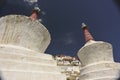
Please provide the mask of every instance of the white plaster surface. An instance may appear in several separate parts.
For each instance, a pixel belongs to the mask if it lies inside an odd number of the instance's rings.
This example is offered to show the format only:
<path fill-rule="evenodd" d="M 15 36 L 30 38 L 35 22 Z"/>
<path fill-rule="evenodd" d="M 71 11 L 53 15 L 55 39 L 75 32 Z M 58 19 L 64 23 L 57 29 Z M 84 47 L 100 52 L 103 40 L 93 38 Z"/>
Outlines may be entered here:
<path fill-rule="evenodd" d="M 94 42 L 90 43 L 89 42 L 79 50 L 78 55 L 82 64 L 82 66 L 85 66 L 90 64 L 93 63 L 104 61 L 109 61 L 113 62 L 113 59 L 112 48 L 111 44 L 105 42 L 101 42 L 97 41 L 99 42 L 95 41 L 97 42 L 93 41 L 95 42 L 93 43 Z"/>
<path fill-rule="evenodd" d="M 19 55 L 29 57 L 33 57 L 37 58 L 46 59 L 53 60 L 53 59 L 52 55 L 48 54 L 45 54 L 34 51 L 20 46 L 21 47 L 14 45 L 10 45 L 6 44 L 8 45 L 0 45 L 0 53 L 9 54 Z"/>
<path fill-rule="evenodd" d="M 4 80 L 66 80 L 66 76 L 62 74 L 61 75 L 60 69 L 57 65 L 56 61 L 53 59 L 51 55 L 40 53 L 33 53 L 30 51 L 26 49 L 19 47 L 16 48 L 14 45 L 14 47 L 9 45 L 10 46 L 6 45 L 7 46 L 3 45 L 5 46 L 0 47 L 0 72 L 3 79 Z"/>
<path fill-rule="evenodd" d="M 88 42 L 79 50 L 78 55 L 79 58 L 81 62 L 82 67 L 80 71 L 81 72 L 79 78 L 81 80 L 119 80 L 120 76 L 120 63 L 118 63 L 114 62 L 113 58 L 113 54 L 112 45 L 109 43 L 101 41 L 94 41 L 92 40 Z"/>
<path fill-rule="evenodd" d="M 0 18 L 0 44 L 5 44 L 5 45 L 7 44 L 19 46 L 29 49 L 39 52 L 43 53 L 45 51 L 49 44 L 51 39 L 50 36 L 50 35 L 47 29 L 37 20 L 34 21 L 32 20 L 28 17 L 20 15 L 11 15 L 7 16 Z"/>
<path fill-rule="evenodd" d="M 109 77 L 119 78 L 119 75 L 120 71 L 117 69 L 112 69 L 110 70 L 102 70 L 104 71 L 100 70 L 102 71 L 97 71 L 86 74 L 80 76 L 80 78 L 81 80 L 90 79 L 97 79 L 95 78 L 99 79 Z"/>
<path fill-rule="evenodd" d="M 120 69 L 120 64 L 118 63 L 112 62 L 114 63 L 104 63 L 96 64 L 89 66 L 86 67 L 86 66 L 82 68 L 81 69 L 81 75 L 93 72 L 97 71 L 101 71 L 113 69 Z"/>
<path fill-rule="evenodd" d="M 28 17 L 20 15 L 10 15 L 8 16 L 7 16 L 0 18 L 0 74 L 1 72 L 0 76 L 2 79 L 3 80 L 66 80 L 66 76 L 62 74 L 61 75 L 60 69 L 57 65 L 56 61 L 54 60 L 52 55 L 48 54 L 44 54 L 44 52 L 48 46 L 51 40 L 50 35 L 48 31 L 38 20 L 34 21 L 33 21 Z"/>
<path fill-rule="evenodd" d="M 20 70 L 16 71 L 2 71 L 4 72 L 0 75 L 3 75 L 7 77 L 3 77 L 2 76 L 3 80 L 66 80 L 66 79 L 65 75 L 59 74 L 52 74 L 48 73 L 36 72 L 22 71 L 18 71 Z"/>

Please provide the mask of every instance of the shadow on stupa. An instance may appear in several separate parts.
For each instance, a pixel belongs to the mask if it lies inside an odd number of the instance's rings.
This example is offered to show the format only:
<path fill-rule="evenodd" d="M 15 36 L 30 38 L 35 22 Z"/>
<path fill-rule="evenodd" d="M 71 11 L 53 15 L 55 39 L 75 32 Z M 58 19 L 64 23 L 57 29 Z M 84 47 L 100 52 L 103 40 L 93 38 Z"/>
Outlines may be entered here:
<path fill-rule="evenodd" d="M 4 80 L 3 79 L 0 74 L 0 80 Z"/>
<path fill-rule="evenodd" d="M 120 75 L 119 78 L 116 80 L 120 80 Z"/>
<path fill-rule="evenodd" d="M 116 79 L 119 80 L 120 80 L 120 78 Z"/>

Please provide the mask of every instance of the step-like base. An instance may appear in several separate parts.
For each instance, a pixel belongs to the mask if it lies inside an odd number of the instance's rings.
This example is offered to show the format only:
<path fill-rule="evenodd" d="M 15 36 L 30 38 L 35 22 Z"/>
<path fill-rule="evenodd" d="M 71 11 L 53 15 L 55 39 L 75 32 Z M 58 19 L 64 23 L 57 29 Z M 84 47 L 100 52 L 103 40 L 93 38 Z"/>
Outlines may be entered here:
<path fill-rule="evenodd" d="M 44 59 L 40 57 L 28 56 L 21 55 L 17 54 L 5 53 L 0 53 L 0 59 L 11 60 L 12 60 L 20 62 L 26 62 L 39 64 L 46 65 L 56 66 L 57 65 L 55 60 L 49 59 Z M 41 56 L 43 55 L 42 53 Z"/>
<path fill-rule="evenodd" d="M 98 79 L 109 77 L 110 78 L 111 77 L 115 78 L 119 78 L 120 74 L 120 70 L 116 69 L 111 69 L 107 70 L 104 70 L 92 72 L 82 75 L 80 75 L 79 79 L 82 80 L 88 80 L 91 79 L 89 80 L 93 79 L 91 80 Z"/>
<path fill-rule="evenodd" d="M 60 69 L 57 65 L 56 61 L 53 59 L 52 55 L 41 53 L 36 52 L 32 50 L 17 46 L 9 45 L 0 45 L 0 70 L 1 76 L 3 80 L 66 80 L 66 76 L 62 74 L 61 75 Z"/>
<path fill-rule="evenodd" d="M 48 73 L 34 72 L 18 71 L 2 71 L 1 75 L 3 76 L 1 78 L 4 80 L 66 80 L 66 79 L 65 75 L 61 74 L 52 74 L 48 72 Z"/>
<path fill-rule="evenodd" d="M 93 72 L 98 71 L 100 71 L 112 69 L 120 69 L 120 64 L 118 63 L 113 62 L 109 62 L 107 63 L 101 63 L 93 64 L 86 66 L 82 68 L 81 69 L 81 75 Z"/>
<path fill-rule="evenodd" d="M 120 80 L 120 78 L 108 77 L 107 78 L 95 79 L 90 79 L 93 80 Z"/>
<path fill-rule="evenodd" d="M 85 80 L 120 80 L 120 78 L 108 77 L 103 77 L 105 78 L 102 78 L 98 79 L 100 78 L 96 79 L 98 78 L 94 79 L 96 78 L 92 79 L 84 79 Z M 79 79 L 82 80 L 83 80 L 83 79 Z"/>
<path fill-rule="evenodd" d="M 35 51 L 22 47 L 11 45 L 0 45 L 0 53 L 8 54 L 12 54 L 26 56 L 31 57 L 35 57 L 39 58 L 52 60 L 53 58 L 51 55 L 42 53 L 39 53 Z"/>
<path fill-rule="evenodd" d="M 30 71 L 35 71 L 46 72 L 59 73 L 60 71 L 60 69 L 56 66 L 40 65 L 41 64 L 31 63 L 22 62 L 14 61 L 10 60 L 12 61 L 8 60 L 9 61 L 5 60 L 1 60 L 0 58 L 0 70 L 17 70 Z"/>

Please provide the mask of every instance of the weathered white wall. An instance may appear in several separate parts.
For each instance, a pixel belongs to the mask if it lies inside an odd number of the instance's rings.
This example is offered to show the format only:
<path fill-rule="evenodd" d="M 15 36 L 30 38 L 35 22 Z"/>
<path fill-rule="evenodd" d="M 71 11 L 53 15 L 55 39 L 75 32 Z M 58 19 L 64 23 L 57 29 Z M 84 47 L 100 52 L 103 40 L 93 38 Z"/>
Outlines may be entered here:
<path fill-rule="evenodd" d="M 51 39 L 50 36 L 49 32 L 48 31 L 38 20 L 34 21 L 33 21 L 28 17 L 20 15 L 11 15 L 7 16 L 0 18 L 0 45 L 12 45 L 22 47 L 33 50 L 39 52 L 43 53 L 45 51 L 49 44 Z"/>
<path fill-rule="evenodd" d="M 94 41 L 92 40 L 88 42 L 79 50 L 78 55 L 81 62 L 81 67 L 82 65 L 80 72 L 81 72 L 79 78 L 81 80 L 118 80 L 119 77 L 120 79 L 120 65 L 119 63 L 115 63 L 113 59 L 113 52 L 112 45 L 109 43 L 101 41 Z"/>
<path fill-rule="evenodd" d="M 82 64 L 82 66 L 84 66 L 95 63 L 98 62 L 96 63 L 101 62 L 113 62 L 113 55 L 112 50 L 113 52 L 111 44 L 101 41 L 90 41 L 86 43 L 85 46 L 84 46 L 79 50 L 78 55 Z"/>
<path fill-rule="evenodd" d="M 32 20 L 28 17 L 20 15 L 10 15 L 8 16 L 7 16 L 0 18 L 0 74 L 1 72 L 0 76 L 2 79 L 3 80 L 66 80 L 66 76 L 63 74 L 61 74 L 59 67 L 58 67 L 56 62 L 53 58 L 52 55 L 47 54 L 43 54 L 49 44 L 51 39 L 48 30 L 37 20 L 34 21 Z"/>

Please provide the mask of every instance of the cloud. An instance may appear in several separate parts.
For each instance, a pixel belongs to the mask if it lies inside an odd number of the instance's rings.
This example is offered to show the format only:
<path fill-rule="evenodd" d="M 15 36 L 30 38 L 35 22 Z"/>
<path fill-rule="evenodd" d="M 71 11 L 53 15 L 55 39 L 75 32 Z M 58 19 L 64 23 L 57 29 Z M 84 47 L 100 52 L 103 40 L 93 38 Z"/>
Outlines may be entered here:
<path fill-rule="evenodd" d="M 73 38 L 67 38 L 65 39 L 64 40 L 65 44 L 68 45 L 73 43 L 74 42 Z"/>
<path fill-rule="evenodd" d="M 38 0 L 23 0 L 24 2 L 30 4 L 28 5 L 33 5 L 33 4 L 38 2 Z"/>
<path fill-rule="evenodd" d="M 22 0 L 26 2 L 33 3 L 38 2 L 38 0 Z"/>
<path fill-rule="evenodd" d="M 69 32 L 71 33 L 66 33 L 63 39 L 62 40 L 65 45 L 68 45 L 75 44 L 75 39 L 73 35 L 73 33 Z"/>
<path fill-rule="evenodd" d="M 42 15 L 46 15 L 46 12 L 44 11 L 41 12 Z"/>
<path fill-rule="evenodd" d="M 38 3 L 38 0 L 7 0 L 5 1 L 9 4 L 16 5 L 24 5 L 22 6 L 30 5 L 31 6 Z"/>

